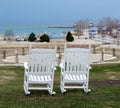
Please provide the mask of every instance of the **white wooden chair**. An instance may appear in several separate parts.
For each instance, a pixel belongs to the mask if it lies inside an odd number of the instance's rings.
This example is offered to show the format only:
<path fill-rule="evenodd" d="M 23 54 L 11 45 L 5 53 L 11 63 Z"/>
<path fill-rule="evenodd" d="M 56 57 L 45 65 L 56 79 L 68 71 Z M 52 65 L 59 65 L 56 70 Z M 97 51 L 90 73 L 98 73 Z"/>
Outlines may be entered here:
<path fill-rule="evenodd" d="M 67 48 L 65 44 L 64 51 L 64 58 L 63 63 L 60 64 L 61 69 L 60 82 L 60 88 L 62 93 L 66 92 L 66 89 L 78 88 L 82 88 L 83 89 L 85 93 L 87 93 L 91 90 L 89 88 L 88 90 L 89 80 L 89 73 L 90 65 L 89 67 L 90 59 L 90 47 L 89 49 L 81 48 Z"/>
<path fill-rule="evenodd" d="M 55 94 L 55 92 L 53 90 L 54 74 L 55 63 L 56 57 L 56 45 L 54 49 L 38 49 L 38 48 L 36 49 L 30 48 L 30 52 L 28 62 L 24 63 L 25 72 L 24 73 L 24 90 L 25 94 L 30 94 L 30 91 L 28 90 L 48 90 L 48 91 L 50 95 Z"/>

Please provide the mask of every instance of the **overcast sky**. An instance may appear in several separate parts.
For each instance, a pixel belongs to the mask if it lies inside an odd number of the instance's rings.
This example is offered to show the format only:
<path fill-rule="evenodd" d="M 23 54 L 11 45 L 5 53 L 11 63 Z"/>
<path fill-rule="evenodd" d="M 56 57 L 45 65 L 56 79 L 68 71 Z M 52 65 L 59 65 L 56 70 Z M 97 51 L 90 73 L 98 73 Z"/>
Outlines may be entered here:
<path fill-rule="evenodd" d="M 97 20 L 103 18 L 103 17 L 107 17 L 109 16 L 113 18 L 120 18 L 120 0 L 0 0 L 0 22 L 56 22 L 77 21 L 81 19 Z"/>

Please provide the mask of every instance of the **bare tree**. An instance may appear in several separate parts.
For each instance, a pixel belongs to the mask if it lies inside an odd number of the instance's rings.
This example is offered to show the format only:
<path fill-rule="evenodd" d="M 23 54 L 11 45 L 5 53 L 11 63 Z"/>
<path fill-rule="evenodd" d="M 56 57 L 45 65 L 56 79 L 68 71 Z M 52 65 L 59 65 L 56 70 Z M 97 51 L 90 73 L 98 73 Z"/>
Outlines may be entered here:
<path fill-rule="evenodd" d="M 6 30 L 4 36 L 8 37 L 9 36 L 14 36 L 14 33 L 11 29 L 9 30 L 10 29 Z"/>
<path fill-rule="evenodd" d="M 120 24 L 120 20 L 118 19 L 113 19 L 110 17 L 106 17 L 102 19 L 98 22 L 98 30 L 103 29 L 103 27 L 106 27 L 106 31 L 109 31 L 111 35 L 111 31 L 114 29 L 118 29 L 118 28 Z"/>
<path fill-rule="evenodd" d="M 114 39 L 114 43 L 116 43 L 116 41 L 119 46 L 120 42 L 120 34 L 118 30 L 118 29 L 120 26 L 120 20 L 116 18 L 113 19 L 109 17 L 106 17 L 104 18 L 100 20 L 99 19 L 98 26 L 99 33 L 103 33 L 101 35 L 102 37 L 107 36 L 104 34 L 109 34 L 109 36 L 110 36 Z M 104 31 L 103 28 L 103 27 L 105 27 Z"/>
<path fill-rule="evenodd" d="M 84 30 L 89 27 L 89 20 L 80 20 L 77 22 L 76 23 L 74 26 L 75 30 L 78 34 L 78 37 L 83 31 Z"/>
<path fill-rule="evenodd" d="M 7 40 L 11 40 L 11 37 L 14 36 L 14 32 L 10 29 L 8 29 L 7 31 L 6 29 L 4 36 L 4 40 L 9 39 Z"/>
<path fill-rule="evenodd" d="M 113 19 L 112 24 L 113 29 L 118 29 L 118 28 L 120 25 L 120 20 L 118 19 Z"/>
<path fill-rule="evenodd" d="M 98 25 L 98 33 L 102 33 L 103 27 L 105 27 L 105 21 L 103 20 L 99 20 L 97 27 Z"/>
<path fill-rule="evenodd" d="M 114 37 L 114 43 L 117 43 L 115 44 L 120 45 L 120 33 L 117 29 L 113 29 L 112 36 L 113 39 Z"/>

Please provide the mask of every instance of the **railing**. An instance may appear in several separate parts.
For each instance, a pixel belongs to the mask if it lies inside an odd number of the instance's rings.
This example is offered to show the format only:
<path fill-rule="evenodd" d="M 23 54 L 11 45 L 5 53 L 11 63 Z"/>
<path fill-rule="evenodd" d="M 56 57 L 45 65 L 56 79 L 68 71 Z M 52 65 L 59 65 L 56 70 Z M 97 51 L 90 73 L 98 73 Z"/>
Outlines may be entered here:
<path fill-rule="evenodd" d="M 100 61 L 101 59 L 101 61 L 95 63 L 111 63 L 109 62 L 113 63 L 116 62 L 120 62 L 120 47 L 119 46 L 117 47 L 113 46 L 115 47 L 105 46 L 101 46 L 99 47 L 93 46 L 91 52 L 93 54 L 99 54 L 101 57 Z"/>
<path fill-rule="evenodd" d="M 105 47 L 101 46 L 102 47 L 92 45 L 91 48 L 91 55 L 94 57 L 95 61 L 92 61 L 91 64 L 103 63 L 114 62 L 120 62 L 120 50 L 119 46 L 118 48 Z M 0 50 L 0 64 L 21 64 L 26 60 L 23 60 L 23 62 L 21 62 L 21 56 L 24 59 L 27 59 L 27 55 L 29 54 L 29 47 L 14 47 L 10 48 L 6 47 L 1 47 Z M 57 60 L 58 66 L 59 64 L 64 57 L 63 53 L 64 51 L 64 44 L 60 44 L 62 45 L 57 45 Z M 69 44 L 68 46 L 71 47 L 88 47 L 88 46 L 72 45 Z M 104 57 L 108 56 L 110 55 L 110 59 L 107 59 Z M 99 55 L 99 60 L 97 60 L 97 57 L 96 58 L 93 56 L 97 56 Z M 46 48 L 50 47 L 51 46 L 47 45 Z M 44 46 L 40 46 L 43 47 L 44 49 Z M 34 47 L 36 47 L 35 45 Z M 11 60 L 10 58 L 11 56 Z M 116 60 L 115 58 L 116 56 Z M 113 58 L 115 59 L 112 59 Z"/>

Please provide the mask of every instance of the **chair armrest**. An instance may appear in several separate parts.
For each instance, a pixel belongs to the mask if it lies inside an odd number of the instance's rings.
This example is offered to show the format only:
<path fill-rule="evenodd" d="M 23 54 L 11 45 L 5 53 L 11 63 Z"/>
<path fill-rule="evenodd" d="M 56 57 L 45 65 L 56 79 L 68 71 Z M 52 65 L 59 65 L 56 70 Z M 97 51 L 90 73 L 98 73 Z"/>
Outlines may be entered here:
<path fill-rule="evenodd" d="M 56 66 L 55 68 L 54 66 L 54 70 L 57 70 Z"/>
<path fill-rule="evenodd" d="M 63 76 L 64 72 L 61 71 L 61 75 Z"/>
<path fill-rule="evenodd" d="M 24 62 L 24 68 L 27 69 L 28 69 L 28 62 Z"/>
<path fill-rule="evenodd" d="M 24 74 L 26 76 L 28 76 L 28 72 L 26 70 Z"/>
<path fill-rule="evenodd" d="M 90 67 L 89 65 L 89 69 L 92 69 L 91 65 Z"/>
<path fill-rule="evenodd" d="M 62 70 L 64 68 L 63 63 L 59 63 L 61 64 L 59 65 Z"/>
<path fill-rule="evenodd" d="M 93 68 L 91 66 L 87 66 L 88 71 L 89 70 Z"/>

